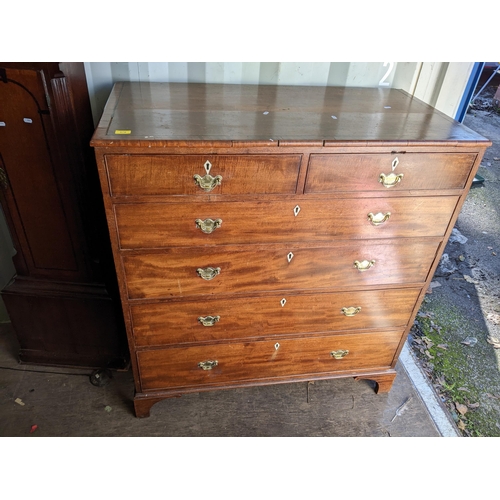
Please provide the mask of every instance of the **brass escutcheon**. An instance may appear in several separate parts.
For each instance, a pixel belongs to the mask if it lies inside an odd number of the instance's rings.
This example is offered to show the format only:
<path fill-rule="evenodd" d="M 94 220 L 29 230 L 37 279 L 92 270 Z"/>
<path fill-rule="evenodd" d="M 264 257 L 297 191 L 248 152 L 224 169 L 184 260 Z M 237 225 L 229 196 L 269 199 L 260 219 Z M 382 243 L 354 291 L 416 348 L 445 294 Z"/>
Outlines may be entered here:
<path fill-rule="evenodd" d="M 208 218 L 204 220 L 198 219 L 194 220 L 196 225 L 203 233 L 208 234 L 210 234 L 222 225 L 222 219 L 217 219 L 213 220 L 213 219 Z"/>
<path fill-rule="evenodd" d="M 349 350 L 338 350 L 334 351 L 331 351 L 330 355 L 335 359 L 341 359 L 348 355 L 349 354 Z"/>
<path fill-rule="evenodd" d="M 205 268 L 198 268 L 196 271 L 198 275 L 199 276 L 203 279 L 208 281 L 213 279 L 218 275 L 219 275 L 221 271 L 220 267 L 215 268 L 209 267 Z"/>
<path fill-rule="evenodd" d="M 377 226 L 382 224 L 387 221 L 390 217 L 391 216 L 391 212 L 387 212 L 384 214 L 380 212 L 376 214 L 370 213 L 367 216 L 372 225 Z"/>
<path fill-rule="evenodd" d="M 208 327 L 214 326 L 220 319 L 220 316 L 208 316 L 204 317 L 198 317 L 198 320 L 203 326 Z"/>
<path fill-rule="evenodd" d="M 207 360 L 198 363 L 198 367 L 199 367 L 204 370 L 210 370 L 219 365 L 217 360 Z"/>
<path fill-rule="evenodd" d="M 379 182 L 381 183 L 387 188 L 393 187 L 401 181 L 404 175 L 405 174 L 397 174 L 391 173 L 388 175 L 381 173 L 379 177 Z"/>
<path fill-rule="evenodd" d="M 195 174 L 193 178 L 194 178 L 194 183 L 202 189 L 208 193 L 209 192 L 216 187 L 222 182 L 222 176 L 217 174 L 214 178 L 209 174 L 207 174 L 202 177 L 201 175 Z"/>
<path fill-rule="evenodd" d="M 361 307 L 357 306 L 359 307 L 345 307 L 341 309 L 341 311 L 345 316 L 350 317 L 354 316 L 360 312 L 361 311 Z"/>
<path fill-rule="evenodd" d="M 369 261 L 365 260 L 361 261 L 362 262 L 356 260 L 354 263 L 354 267 L 358 269 L 358 271 L 362 272 L 367 270 L 374 266 L 375 262 L 375 260 L 371 260 Z"/>

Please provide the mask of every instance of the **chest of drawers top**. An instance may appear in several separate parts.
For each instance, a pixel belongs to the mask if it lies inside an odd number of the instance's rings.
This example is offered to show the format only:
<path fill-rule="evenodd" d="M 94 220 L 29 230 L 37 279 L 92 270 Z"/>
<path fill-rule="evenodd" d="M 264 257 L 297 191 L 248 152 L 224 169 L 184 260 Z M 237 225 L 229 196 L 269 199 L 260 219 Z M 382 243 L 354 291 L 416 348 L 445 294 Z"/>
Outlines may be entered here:
<path fill-rule="evenodd" d="M 127 82 L 115 84 L 92 142 L 93 147 L 173 147 L 177 146 L 230 148 L 236 147 L 336 146 L 353 142 L 375 144 L 393 143 L 402 146 L 489 142 L 483 137 L 403 91 L 391 89 L 249 85 L 174 83 L 141 83 Z"/>

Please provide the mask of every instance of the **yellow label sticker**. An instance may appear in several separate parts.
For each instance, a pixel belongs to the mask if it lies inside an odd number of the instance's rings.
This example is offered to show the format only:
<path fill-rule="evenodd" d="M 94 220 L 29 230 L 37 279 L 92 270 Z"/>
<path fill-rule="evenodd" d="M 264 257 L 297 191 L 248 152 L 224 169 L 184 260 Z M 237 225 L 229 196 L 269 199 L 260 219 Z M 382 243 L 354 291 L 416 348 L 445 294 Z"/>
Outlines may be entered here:
<path fill-rule="evenodd" d="M 121 129 L 119 130 L 115 130 L 115 135 L 122 135 L 131 134 L 131 130 L 125 130 Z"/>

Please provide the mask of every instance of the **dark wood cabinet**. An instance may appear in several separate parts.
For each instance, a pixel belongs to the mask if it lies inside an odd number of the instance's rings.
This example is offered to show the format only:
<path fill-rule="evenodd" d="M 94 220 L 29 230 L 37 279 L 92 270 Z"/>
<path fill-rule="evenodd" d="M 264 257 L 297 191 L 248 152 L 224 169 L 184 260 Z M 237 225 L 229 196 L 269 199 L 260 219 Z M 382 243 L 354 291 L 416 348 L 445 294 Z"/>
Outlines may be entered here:
<path fill-rule="evenodd" d="M 19 355 L 22 362 L 60 365 L 122 368 L 127 365 L 128 352 L 112 259 L 108 234 L 93 153 L 89 145 L 93 124 L 83 63 L 0 63 L 0 199 L 16 251 L 13 261 L 16 271 L 14 279 L 4 287 L 1 293 L 21 348 Z"/>
<path fill-rule="evenodd" d="M 389 391 L 394 379 L 396 362 L 489 141 L 401 90 L 375 89 L 163 83 L 123 83 L 115 86 L 93 140 L 103 192 L 135 378 L 135 415 L 145 417 L 153 404 L 165 398 L 198 391 L 339 377 L 354 377 L 376 381 L 378 391 Z"/>

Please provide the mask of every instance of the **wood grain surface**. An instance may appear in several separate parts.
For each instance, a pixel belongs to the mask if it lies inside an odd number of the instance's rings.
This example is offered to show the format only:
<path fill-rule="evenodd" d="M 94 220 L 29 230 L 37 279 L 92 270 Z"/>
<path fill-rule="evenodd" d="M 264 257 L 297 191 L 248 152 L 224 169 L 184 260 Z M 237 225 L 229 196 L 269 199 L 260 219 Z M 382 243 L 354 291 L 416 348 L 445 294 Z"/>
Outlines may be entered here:
<path fill-rule="evenodd" d="M 375 380 L 378 392 L 389 392 L 395 377 L 395 363 L 489 141 L 403 91 L 391 89 L 190 84 L 117 83 L 91 142 L 96 151 L 131 349 L 136 386 L 135 406 L 137 416 L 148 416 L 150 407 L 161 399 L 198 391 L 350 376 Z M 205 176 L 205 165 L 223 180 L 210 191 L 204 191 L 194 184 L 194 176 Z M 329 354 L 337 349 L 350 351 L 340 360 Z M 390 188 L 380 182 L 383 177 L 397 177 Z M 213 364 L 205 371 L 198 364 L 206 361 Z M 199 276 L 215 270 L 211 280 Z"/>
<path fill-rule="evenodd" d="M 134 333 L 134 341 L 137 346 L 156 346 L 197 342 L 208 342 L 264 336 L 292 334 L 309 334 L 317 332 L 330 332 L 361 329 L 379 329 L 405 326 L 408 322 L 421 289 L 409 288 L 407 289 L 389 289 L 336 293 L 289 293 L 266 295 L 258 297 L 230 298 L 216 298 L 212 300 L 171 301 L 151 303 L 134 303 L 130 304 Z M 218 321 L 212 326 L 203 326 L 198 317 L 219 316 Z M 361 309 L 353 316 L 346 316 L 341 309 L 353 307 Z"/>
<path fill-rule="evenodd" d="M 298 244 L 280 247 L 262 246 L 258 248 L 238 247 L 210 247 L 168 248 L 156 253 L 122 252 L 122 257 L 130 299 L 182 297 L 235 293 L 243 293 L 278 290 L 327 289 L 381 285 L 411 284 L 424 283 L 438 247 L 438 242 L 432 238 L 413 241 L 400 239 L 373 242 L 363 240 L 344 245 L 336 245 L 317 247 L 308 247 Z M 220 268 L 220 274 L 208 282 L 197 275 L 197 268 Z M 355 261 L 375 261 L 374 266 L 362 273 L 353 266 Z M 294 255 L 289 263 L 288 256 L 291 251 Z"/>
<path fill-rule="evenodd" d="M 415 198 L 353 198 L 338 200 L 310 200 L 306 198 L 286 201 L 183 203 L 116 204 L 115 209 L 121 249 L 172 247 L 177 246 L 245 244 L 313 241 L 329 242 L 335 239 L 371 239 L 405 237 L 443 236 L 459 197 L 445 196 Z M 221 219 L 221 225 L 210 234 L 203 233 L 196 225 L 196 220 Z M 388 220 L 379 225 L 373 225 L 367 217 L 371 214 L 390 214 Z M 298 206 L 300 211 L 295 215 L 294 209 Z"/>
<path fill-rule="evenodd" d="M 440 190 L 458 188 L 463 188 L 468 177 L 468 173 L 474 162 L 476 155 L 463 153 L 419 153 L 403 152 L 403 154 L 312 154 L 310 158 L 305 193 L 321 192 L 410 190 L 418 190 L 431 189 Z M 394 186 L 387 188 L 379 180 L 381 173 L 386 175 L 393 174 L 403 174 L 402 180 Z M 397 159 L 397 166 L 393 166 L 393 161 Z"/>
<path fill-rule="evenodd" d="M 209 193 L 216 194 L 240 194 L 257 193 L 262 194 L 295 193 L 301 159 L 301 155 L 205 155 L 107 155 L 106 160 L 112 194 L 125 196 L 138 195 L 175 195 L 206 194 L 203 190 L 195 184 L 193 177 L 197 175 L 206 176 L 205 163 L 210 162 L 209 172 L 212 177 L 220 175 L 223 181 Z"/>
<path fill-rule="evenodd" d="M 142 351 L 137 352 L 143 390 L 151 390 L 187 386 L 214 385 L 237 381 L 284 377 L 295 375 L 341 372 L 354 369 L 389 368 L 401 336 L 401 331 L 389 331 L 385 333 L 343 335 L 297 339 L 278 339 L 278 348 L 275 341 L 263 341 L 222 344 L 207 346 L 179 347 Z M 203 370 L 197 364 L 204 361 L 217 361 L 217 366 L 210 370 Z M 348 354 L 342 359 L 334 359 L 330 353 L 337 350 L 349 350 Z"/>
<path fill-rule="evenodd" d="M 377 141 L 407 143 L 424 141 L 443 142 L 487 142 L 484 138 L 426 104 L 402 91 L 394 89 L 303 86 L 174 83 L 127 82 L 116 84 L 92 142 L 93 146 L 140 145 L 146 147 L 163 147 L 167 145 L 216 146 L 231 145 L 235 142 L 248 143 L 254 146 L 295 142 L 316 143 L 326 141 Z M 129 131 L 126 136 L 117 131 Z"/>

